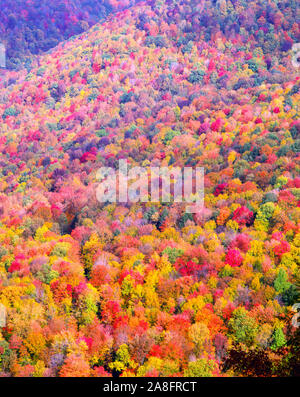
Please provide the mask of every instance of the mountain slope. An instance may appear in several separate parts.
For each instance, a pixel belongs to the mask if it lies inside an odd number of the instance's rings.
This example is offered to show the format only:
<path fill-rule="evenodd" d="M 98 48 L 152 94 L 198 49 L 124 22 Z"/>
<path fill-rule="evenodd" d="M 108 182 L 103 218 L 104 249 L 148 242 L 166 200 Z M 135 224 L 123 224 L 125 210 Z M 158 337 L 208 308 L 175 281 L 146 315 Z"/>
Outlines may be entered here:
<path fill-rule="evenodd" d="M 39 60 L 30 71 L 7 72 L 0 83 L 0 149 L 1 153 L 0 206 L 0 302 L 7 308 L 8 321 L 0 339 L 1 368 L 3 376 L 101 376 L 105 375 L 178 376 L 284 376 L 293 374 L 293 346 L 289 345 L 291 307 L 297 296 L 294 284 L 299 264 L 299 77 L 291 62 L 291 45 L 297 39 L 295 2 L 290 1 L 283 11 L 280 3 L 229 1 L 224 2 L 164 1 L 140 3 L 58 46 Z M 187 215 L 182 205 L 145 203 L 105 204 L 96 201 L 97 171 L 101 166 L 117 168 L 119 159 L 125 159 L 132 166 L 200 166 L 205 168 L 205 210 L 195 216 Z M 257 353 L 262 367 L 253 363 L 252 355 Z M 274 47 L 270 48 L 269 34 L 274 36 Z"/>

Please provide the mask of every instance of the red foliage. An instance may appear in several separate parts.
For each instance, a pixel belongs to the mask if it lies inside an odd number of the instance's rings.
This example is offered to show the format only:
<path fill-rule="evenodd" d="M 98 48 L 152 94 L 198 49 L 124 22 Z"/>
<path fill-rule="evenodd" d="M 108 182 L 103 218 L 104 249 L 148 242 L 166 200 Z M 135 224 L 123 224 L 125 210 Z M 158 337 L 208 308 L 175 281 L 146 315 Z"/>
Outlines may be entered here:
<path fill-rule="evenodd" d="M 290 247 L 289 243 L 285 241 L 281 241 L 279 244 L 274 247 L 274 251 L 275 255 L 281 258 L 281 256 L 285 253 L 290 251 Z"/>
<path fill-rule="evenodd" d="M 232 267 L 236 267 L 241 265 L 243 260 L 243 258 L 239 250 L 237 249 L 229 249 L 226 255 L 225 262 L 228 264 Z"/>

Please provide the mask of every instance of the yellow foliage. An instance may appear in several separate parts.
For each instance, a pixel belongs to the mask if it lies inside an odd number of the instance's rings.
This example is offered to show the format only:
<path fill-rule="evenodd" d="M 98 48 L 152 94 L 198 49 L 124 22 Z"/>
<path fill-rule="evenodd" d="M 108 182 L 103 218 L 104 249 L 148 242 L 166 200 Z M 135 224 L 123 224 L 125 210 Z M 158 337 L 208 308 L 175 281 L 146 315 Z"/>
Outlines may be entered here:
<path fill-rule="evenodd" d="M 205 300 L 203 296 L 199 295 L 199 296 L 190 299 L 186 302 L 184 304 L 182 307 L 182 311 L 187 310 L 192 310 L 195 312 L 196 312 L 203 309 L 203 308 L 206 304 Z"/>
<path fill-rule="evenodd" d="M 204 226 L 204 229 L 207 230 L 215 230 L 216 228 L 216 224 L 214 220 L 209 220 L 211 221 L 206 222 Z"/>
<path fill-rule="evenodd" d="M 206 324 L 199 322 L 192 324 L 189 329 L 188 334 L 189 338 L 195 345 L 198 352 L 203 348 L 204 344 L 208 342 L 210 335 L 209 329 L 208 328 Z"/>
<path fill-rule="evenodd" d="M 32 355 L 36 357 L 40 357 L 42 353 L 46 346 L 46 341 L 44 337 L 41 333 L 37 333 L 32 331 L 28 334 L 27 338 L 23 342 L 25 346 Z"/>
<path fill-rule="evenodd" d="M 259 274 L 256 274 L 252 281 L 251 286 L 252 289 L 256 291 L 259 291 L 261 287 L 260 283 Z"/>

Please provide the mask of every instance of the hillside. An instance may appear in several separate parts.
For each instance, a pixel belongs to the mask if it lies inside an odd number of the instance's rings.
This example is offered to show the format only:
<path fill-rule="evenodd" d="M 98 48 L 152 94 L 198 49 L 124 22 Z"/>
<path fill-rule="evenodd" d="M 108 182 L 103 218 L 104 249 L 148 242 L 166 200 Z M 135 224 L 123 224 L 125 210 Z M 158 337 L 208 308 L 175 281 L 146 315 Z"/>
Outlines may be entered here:
<path fill-rule="evenodd" d="M 145 1 L 111 16 L 87 31 L 69 39 L 34 61 L 30 70 L 7 71 L 0 82 L 0 299 L 7 310 L 7 324 L 0 332 L 0 367 L 2 376 L 285 376 L 299 374 L 299 356 L 296 343 L 297 329 L 291 326 L 292 306 L 297 300 L 300 256 L 299 210 L 300 204 L 299 152 L 300 144 L 299 101 L 299 70 L 292 65 L 292 45 L 299 40 L 296 2 L 196 1 Z M 127 159 L 129 166 L 203 167 L 205 171 L 205 209 L 194 216 L 186 213 L 182 205 L 157 203 L 99 203 L 96 198 L 96 171 L 103 166 L 117 168 L 119 159 Z"/>
<path fill-rule="evenodd" d="M 112 1 L 96 0 L 26 0 L 0 0 L 0 40 L 5 46 L 7 50 L 7 68 L 12 69 L 30 68 L 33 57 L 51 49 L 64 40 L 83 32 L 101 20 L 104 20 L 110 13 L 114 13 L 122 10 L 137 2 L 133 0 Z"/>

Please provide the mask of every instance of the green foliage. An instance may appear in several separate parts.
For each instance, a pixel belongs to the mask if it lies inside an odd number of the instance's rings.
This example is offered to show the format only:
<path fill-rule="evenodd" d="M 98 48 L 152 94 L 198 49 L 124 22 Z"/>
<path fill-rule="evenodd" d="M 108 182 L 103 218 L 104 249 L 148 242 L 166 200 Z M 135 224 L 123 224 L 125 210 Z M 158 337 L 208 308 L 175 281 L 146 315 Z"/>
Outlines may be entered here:
<path fill-rule="evenodd" d="M 185 252 L 181 249 L 174 248 L 168 247 L 162 251 L 162 255 L 167 254 L 168 256 L 169 261 L 173 264 L 175 263 L 177 258 L 181 256 L 181 255 Z"/>
<path fill-rule="evenodd" d="M 285 289 L 282 293 L 282 299 L 285 305 L 287 306 L 291 306 L 295 303 L 296 303 L 299 296 L 299 292 L 296 286 L 294 285 L 290 285 L 287 289 L 285 285 Z"/>
<path fill-rule="evenodd" d="M 6 108 L 2 116 L 3 119 L 5 119 L 9 116 L 16 116 L 18 113 L 14 106 L 7 108 Z"/>
<path fill-rule="evenodd" d="M 188 81 L 193 84 L 201 83 L 205 74 L 205 72 L 201 70 L 193 70 L 190 74 Z"/>
<path fill-rule="evenodd" d="M 167 144 L 176 136 L 180 136 L 181 135 L 180 131 L 176 131 L 170 130 L 171 131 L 167 131 L 163 140 L 164 143 Z"/>
<path fill-rule="evenodd" d="M 284 334 L 281 328 L 276 327 L 273 334 L 272 339 L 271 349 L 274 350 L 276 350 L 286 345 L 286 339 Z"/>
<path fill-rule="evenodd" d="M 59 273 L 57 271 L 53 270 L 49 264 L 44 264 L 43 266 L 42 264 L 41 270 L 36 273 L 35 276 L 37 279 L 46 284 L 50 284 L 51 282 L 52 281 L 59 277 Z"/>
<path fill-rule="evenodd" d="M 269 193 L 267 193 L 265 194 L 263 199 L 263 203 L 272 202 L 274 203 L 277 202 L 277 198 L 276 194 L 275 194 L 271 192 Z"/>
<path fill-rule="evenodd" d="M 250 317 L 246 310 L 242 307 L 235 310 L 232 317 L 229 322 L 229 329 L 233 336 L 235 341 L 243 343 L 247 346 L 251 346 L 253 343 L 258 330 L 257 324 L 254 318 Z"/>

